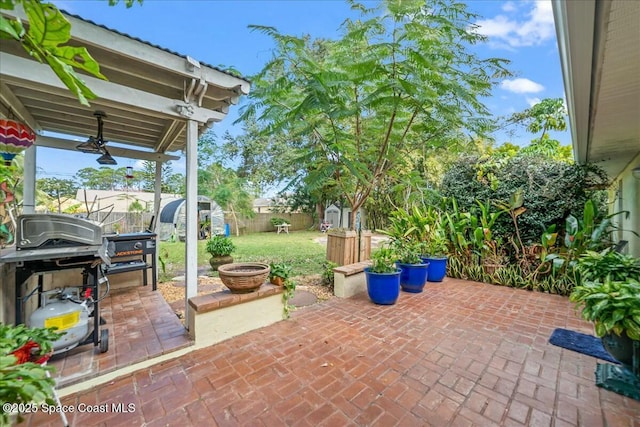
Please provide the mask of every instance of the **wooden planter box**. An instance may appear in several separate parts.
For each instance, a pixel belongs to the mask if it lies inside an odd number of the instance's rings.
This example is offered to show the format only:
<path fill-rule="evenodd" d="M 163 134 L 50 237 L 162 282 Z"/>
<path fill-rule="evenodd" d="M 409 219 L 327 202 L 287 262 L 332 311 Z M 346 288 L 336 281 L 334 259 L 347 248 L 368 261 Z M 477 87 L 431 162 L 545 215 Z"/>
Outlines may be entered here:
<path fill-rule="evenodd" d="M 330 230 L 327 233 L 327 260 L 335 263 L 341 266 L 356 263 L 370 259 L 371 249 L 371 231 L 362 231 L 360 234 L 360 242 L 358 242 L 358 232 L 350 230 Z"/>

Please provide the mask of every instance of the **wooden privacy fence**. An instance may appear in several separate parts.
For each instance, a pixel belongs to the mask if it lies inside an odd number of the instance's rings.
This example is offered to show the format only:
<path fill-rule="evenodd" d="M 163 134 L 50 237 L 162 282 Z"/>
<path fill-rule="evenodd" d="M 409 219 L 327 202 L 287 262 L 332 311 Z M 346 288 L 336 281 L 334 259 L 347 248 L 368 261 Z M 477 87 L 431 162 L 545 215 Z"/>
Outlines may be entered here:
<path fill-rule="evenodd" d="M 370 259 L 371 251 L 371 237 L 372 233 L 369 231 L 361 231 L 360 236 L 360 240 L 358 240 L 358 232 L 349 230 L 329 230 L 327 233 L 327 260 L 338 264 L 339 266 L 352 264 Z"/>
<path fill-rule="evenodd" d="M 311 214 L 303 213 L 256 213 L 254 217 L 249 219 L 239 219 L 240 234 L 245 234 L 259 232 L 265 232 L 276 231 L 276 228 L 270 223 L 272 217 L 285 219 L 290 224 L 289 231 L 306 230 L 310 228 L 313 224 L 313 218 Z M 231 215 L 225 213 L 224 221 L 230 225 L 231 234 L 235 234 L 235 224 Z"/>
<path fill-rule="evenodd" d="M 271 218 L 275 217 L 284 219 L 291 224 L 288 231 L 307 230 L 313 225 L 313 218 L 311 214 L 301 213 L 257 213 L 254 218 L 239 220 L 240 230 L 241 234 L 260 232 L 275 232 L 276 228 L 271 223 Z M 149 213 L 113 212 L 106 218 L 107 214 L 103 212 L 97 212 L 92 214 L 90 219 L 95 220 L 100 222 L 105 220 L 104 231 L 108 233 L 112 232 L 127 233 L 144 231 L 149 225 L 153 214 Z M 231 234 L 235 234 L 235 224 L 231 215 L 225 212 L 224 219 L 225 223 L 230 225 Z"/>

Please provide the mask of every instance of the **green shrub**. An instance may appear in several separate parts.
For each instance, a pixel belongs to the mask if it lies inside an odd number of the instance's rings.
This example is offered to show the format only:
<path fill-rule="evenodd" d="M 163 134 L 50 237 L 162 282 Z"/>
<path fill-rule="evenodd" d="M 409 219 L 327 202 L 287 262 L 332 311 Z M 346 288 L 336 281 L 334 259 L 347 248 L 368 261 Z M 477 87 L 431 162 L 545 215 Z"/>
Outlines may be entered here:
<path fill-rule="evenodd" d="M 594 322 L 596 334 L 601 337 L 609 333 L 620 335 L 624 332 L 633 340 L 640 340 L 640 316 L 636 313 L 640 313 L 640 282 L 634 279 L 629 279 L 625 281 L 614 281 L 607 277 L 603 282 L 588 282 L 583 285 L 576 287 L 570 297 L 571 301 L 576 303 L 577 308 L 582 307 L 581 315 L 586 320 Z"/>
<path fill-rule="evenodd" d="M 283 218 L 277 217 L 272 217 L 270 220 L 270 224 L 271 222 L 272 226 L 276 227 L 279 225 L 286 224 L 290 224 L 290 221 L 287 220 Z"/>
<path fill-rule="evenodd" d="M 456 198 L 461 211 L 470 211 L 475 208 L 477 200 L 507 201 L 518 190 L 522 191 L 526 211 L 518 218 L 522 241 L 527 245 L 538 242 L 540 233 L 549 226 L 555 224 L 558 230 L 562 229 L 566 217 L 571 214 L 579 216 L 587 200 L 592 199 L 596 202 L 598 212 L 605 212 L 603 205 L 606 195 L 601 189 L 607 184 L 607 177 L 605 172 L 597 166 L 571 164 L 542 157 L 521 156 L 502 159 L 487 157 L 467 156 L 462 158 L 449 169 L 443 178 L 441 189 L 443 196 Z M 504 215 L 496 222 L 495 231 L 496 236 L 508 242 L 515 232 L 514 227 L 508 216 Z"/>
<path fill-rule="evenodd" d="M 210 255 L 215 257 L 222 256 L 228 256 L 235 250 L 235 246 L 230 238 L 220 235 L 216 235 L 207 241 L 205 249 Z"/>
<path fill-rule="evenodd" d="M 392 273 L 397 271 L 397 268 L 395 264 L 398 258 L 398 255 L 392 248 L 383 246 L 373 253 L 371 257 L 372 261 L 372 265 L 370 271 L 374 273 Z"/>
<path fill-rule="evenodd" d="M 330 286 L 334 286 L 334 273 L 333 269 L 339 265 L 334 262 L 326 260 L 323 264 L 322 281 L 323 285 Z"/>
<path fill-rule="evenodd" d="M 631 278 L 640 278 L 640 260 L 628 255 L 616 252 L 610 248 L 600 252 L 592 251 L 587 251 L 579 258 L 577 266 L 582 281 L 603 281 L 608 277 L 615 281 L 624 281 Z"/>

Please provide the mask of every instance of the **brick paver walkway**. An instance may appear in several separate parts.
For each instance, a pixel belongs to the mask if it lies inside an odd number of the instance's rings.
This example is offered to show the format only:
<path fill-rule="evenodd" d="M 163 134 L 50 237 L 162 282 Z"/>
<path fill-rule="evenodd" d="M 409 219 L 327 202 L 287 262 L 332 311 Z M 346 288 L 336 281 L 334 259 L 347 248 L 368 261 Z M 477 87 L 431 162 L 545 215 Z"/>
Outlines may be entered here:
<path fill-rule="evenodd" d="M 547 344 L 552 329 L 560 327 L 591 333 L 592 327 L 579 319 L 565 297 L 448 279 L 441 284 L 429 284 L 421 295 L 403 293 L 395 306 L 375 306 L 364 295 L 345 300 L 334 299 L 296 311 L 293 318 L 147 369 L 92 390 L 62 399 L 64 403 L 79 408 L 83 405 L 133 404 L 134 413 L 69 413 L 73 426 L 233 426 L 237 425 L 264 426 L 292 425 L 303 426 L 377 425 L 382 426 L 494 426 L 640 426 L 640 403 L 594 386 L 596 359 Z M 31 425 L 59 425 L 57 416 L 40 414 L 31 420 Z"/>

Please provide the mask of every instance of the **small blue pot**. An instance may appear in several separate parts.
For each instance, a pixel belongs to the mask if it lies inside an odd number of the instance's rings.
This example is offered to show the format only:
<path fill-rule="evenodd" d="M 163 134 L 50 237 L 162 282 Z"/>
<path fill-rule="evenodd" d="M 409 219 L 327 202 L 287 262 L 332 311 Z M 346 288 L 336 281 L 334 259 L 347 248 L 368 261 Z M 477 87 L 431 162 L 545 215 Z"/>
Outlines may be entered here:
<path fill-rule="evenodd" d="M 400 290 L 400 277 L 401 271 L 398 267 L 394 273 L 376 273 L 370 272 L 370 267 L 366 267 L 364 270 L 366 275 L 367 289 L 369 297 L 374 304 L 387 305 L 395 304 L 399 296 Z"/>
<path fill-rule="evenodd" d="M 419 264 L 412 264 L 396 263 L 401 270 L 400 281 L 400 285 L 403 291 L 414 293 L 418 293 L 422 292 L 427 280 L 429 269 L 429 263 L 425 263 Z"/>
<path fill-rule="evenodd" d="M 447 257 L 438 257 L 428 256 L 422 258 L 424 262 L 429 262 L 429 269 L 427 280 L 429 282 L 441 282 L 446 275 Z"/>

